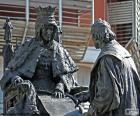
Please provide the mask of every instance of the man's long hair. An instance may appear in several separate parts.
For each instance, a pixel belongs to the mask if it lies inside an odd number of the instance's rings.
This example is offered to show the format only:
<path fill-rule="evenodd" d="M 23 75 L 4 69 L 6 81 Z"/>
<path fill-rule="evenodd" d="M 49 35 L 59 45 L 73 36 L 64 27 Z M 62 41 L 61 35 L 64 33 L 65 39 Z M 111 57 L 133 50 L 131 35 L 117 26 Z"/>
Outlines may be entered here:
<path fill-rule="evenodd" d="M 116 34 L 111 30 L 111 27 L 109 23 L 104 20 L 100 19 L 99 19 L 96 21 L 95 22 L 91 27 L 91 32 L 94 40 L 95 39 L 102 39 L 104 43 L 105 42 L 106 43 L 116 38 Z"/>

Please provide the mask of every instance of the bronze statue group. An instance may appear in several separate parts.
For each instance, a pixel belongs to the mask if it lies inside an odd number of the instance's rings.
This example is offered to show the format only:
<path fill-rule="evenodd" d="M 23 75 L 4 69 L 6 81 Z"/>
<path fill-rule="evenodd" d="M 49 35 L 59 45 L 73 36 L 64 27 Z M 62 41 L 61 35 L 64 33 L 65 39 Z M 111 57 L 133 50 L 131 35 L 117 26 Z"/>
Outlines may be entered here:
<path fill-rule="evenodd" d="M 133 60 L 130 55 L 128 51 L 124 48 L 116 41 L 116 37 L 115 33 L 111 29 L 111 27 L 109 23 L 101 19 L 97 19 L 91 27 L 91 34 L 96 48 L 100 48 L 101 51 L 97 59 L 91 72 L 90 83 L 89 87 L 86 91 L 82 86 L 77 83 L 74 76 L 74 72 L 78 71 L 78 68 L 69 54 L 66 49 L 62 46 L 60 37 L 61 33 L 54 16 L 55 8 L 49 6 L 45 8 L 37 7 L 37 17 L 35 27 L 35 37 L 28 39 L 21 45 L 16 50 L 12 58 L 5 68 L 4 74 L 1 80 L 1 87 L 3 91 L 5 99 L 5 114 L 10 115 L 24 115 L 53 116 L 118 116 L 139 116 L 140 100 L 140 78 Z M 19 99 L 14 98 L 16 102 L 13 103 L 13 98 L 9 99 L 8 98 L 8 92 L 17 89 L 23 92 Z M 82 103 L 88 101 L 90 104 L 88 111 L 84 113 L 81 112 L 75 108 L 75 105 L 78 106 Z"/>

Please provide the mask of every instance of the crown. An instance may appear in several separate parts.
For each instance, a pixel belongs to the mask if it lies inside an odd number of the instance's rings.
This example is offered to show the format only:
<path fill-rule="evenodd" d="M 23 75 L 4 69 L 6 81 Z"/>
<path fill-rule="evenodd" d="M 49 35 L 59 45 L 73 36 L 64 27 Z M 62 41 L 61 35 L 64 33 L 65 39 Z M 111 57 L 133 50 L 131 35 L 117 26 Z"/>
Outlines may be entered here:
<path fill-rule="evenodd" d="M 36 8 L 37 15 L 36 22 L 38 24 L 54 24 L 54 26 L 56 22 L 54 14 L 55 14 L 56 7 L 50 7 L 52 6 L 45 7 L 43 8 L 39 6 L 40 7 Z"/>
<path fill-rule="evenodd" d="M 50 6 L 43 8 L 39 6 L 36 10 L 37 13 L 37 17 L 54 17 L 55 11 L 56 11 L 56 7 L 52 7 Z"/>
<path fill-rule="evenodd" d="M 35 29 L 38 33 L 40 30 L 40 28 L 43 28 L 41 26 L 45 24 L 46 25 L 50 25 L 51 24 L 57 26 L 57 25 L 54 14 L 55 14 L 56 7 L 50 7 L 52 6 L 45 7 L 43 8 L 39 6 L 40 7 L 36 8 L 37 17 L 36 18 Z"/>

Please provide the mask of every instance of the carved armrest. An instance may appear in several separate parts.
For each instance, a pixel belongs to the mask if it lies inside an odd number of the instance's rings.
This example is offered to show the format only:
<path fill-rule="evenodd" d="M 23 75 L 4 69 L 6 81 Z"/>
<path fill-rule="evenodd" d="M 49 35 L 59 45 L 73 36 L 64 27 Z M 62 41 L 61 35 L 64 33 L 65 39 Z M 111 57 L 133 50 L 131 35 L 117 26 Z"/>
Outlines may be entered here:
<path fill-rule="evenodd" d="M 20 84 L 16 87 L 11 86 L 13 85 L 9 85 L 6 89 L 4 93 L 4 113 L 6 113 L 7 112 L 9 108 L 13 107 L 18 103 L 19 103 L 21 99 L 22 99 L 26 92 L 24 88 L 23 90 L 23 86 L 25 85 L 21 84 Z"/>

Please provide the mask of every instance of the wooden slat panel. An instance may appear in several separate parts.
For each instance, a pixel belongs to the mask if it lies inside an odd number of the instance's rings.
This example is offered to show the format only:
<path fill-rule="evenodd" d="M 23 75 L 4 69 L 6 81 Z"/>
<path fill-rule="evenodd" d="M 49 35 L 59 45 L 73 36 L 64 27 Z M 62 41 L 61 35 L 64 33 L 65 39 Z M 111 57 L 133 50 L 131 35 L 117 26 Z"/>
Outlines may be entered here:
<path fill-rule="evenodd" d="M 62 36 L 63 40 L 61 41 L 63 41 L 63 45 L 68 51 L 74 60 L 77 61 L 82 60 L 83 57 L 87 46 L 87 41 L 89 34 L 89 28 L 84 28 L 68 26 L 64 26 L 63 29 L 64 32 Z M 11 20 L 12 24 L 13 24 L 14 28 L 12 32 L 14 33 L 12 33 L 13 35 L 12 42 L 15 48 L 16 42 L 16 38 L 19 43 L 22 39 L 24 30 L 25 22 L 23 21 Z M 2 52 L 2 47 L 5 43 L 3 39 L 4 37 L 4 30 L 2 28 L 5 22 L 4 19 L 0 19 L 0 28 L 1 26 L 0 33 L 0 52 Z M 35 34 L 34 26 L 35 24 L 34 22 L 30 22 L 30 23 L 27 34 L 28 37 L 33 37 Z"/>
<path fill-rule="evenodd" d="M 18 39 L 18 42 L 22 40 L 23 35 L 25 27 L 26 22 L 25 21 L 25 1 L 19 0 L 7 1 L 9 0 L 3 0 L 0 2 L 4 4 L 0 4 L 1 8 L 0 9 L 0 13 L 4 15 L 1 15 L 0 18 L 0 53 L 2 49 L 2 47 L 4 44 L 4 39 L 3 41 L 4 35 L 4 33 L 3 26 L 5 22 L 5 17 L 8 15 L 6 14 L 10 14 L 12 24 L 14 27 L 12 35 L 13 35 L 12 43 L 13 43 L 15 47 L 16 43 L 16 39 Z M 88 36 L 90 31 L 89 27 L 87 28 L 85 28 L 77 27 L 78 24 L 75 25 L 77 26 L 66 26 L 64 25 L 62 29 L 63 33 L 62 37 L 63 39 L 63 45 L 70 53 L 74 59 L 75 60 L 81 60 L 83 57 L 84 53 L 86 49 Z M 58 5 L 58 0 L 46 0 L 31 0 L 30 3 L 30 19 L 27 33 L 27 37 L 31 37 L 35 36 L 35 18 L 36 14 L 35 11 L 34 6 L 36 7 L 38 5 L 44 6 L 46 7 L 46 3 L 48 3 L 47 5 L 51 5 L 50 4 L 54 6 Z M 85 10 L 85 11 L 89 10 L 90 7 L 86 7 L 90 5 L 91 1 L 83 0 L 82 1 L 80 0 L 71 2 L 68 0 L 63 1 L 65 11 L 68 11 L 65 9 L 68 8 L 71 8 Z M 76 14 L 69 14 L 72 15 L 77 15 L 75 11 L 74 13 Z M 71 17 L 65 16 L 62 17 L 69 18 Z M 76 20 L 76 17 L 72 18 Z M 76 4 L 77 7 L 75 7 L 75 2 Z M 58 13 L 56 13 L 57 17 L 58 15 Z M 65 20 L 62 21 L 65 22 Z M 58 12 L 58 8 L 57 11 Z M 9 4 L 11 5 L 8 5 Z"/>
<path fill-rule="evenodd" d="M 133 21 L 133 17 L 134 11 L 133 12 L 134 7 L 133 5 L 133 1 L 126 1 L 122 2 L 118 2 L 108 3 L 108 7 L 107 5 L 108 9 L 107 11 L 108 13 L 108 20 L 110 23 L 111 24 L 120 24 L 131 23 Z"/>
<path fill-rule="evenodd" d="M 116 24 L 111 26 L 114 28 L 114 32 L 115 32 L 117 37 L 117 41 L 122 45 L 125 46 L 132 37 L 132 23 L 127 23 L 129 24 Z"/>

